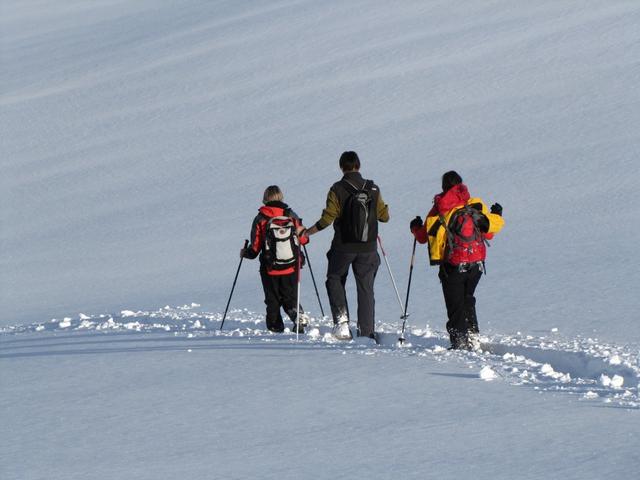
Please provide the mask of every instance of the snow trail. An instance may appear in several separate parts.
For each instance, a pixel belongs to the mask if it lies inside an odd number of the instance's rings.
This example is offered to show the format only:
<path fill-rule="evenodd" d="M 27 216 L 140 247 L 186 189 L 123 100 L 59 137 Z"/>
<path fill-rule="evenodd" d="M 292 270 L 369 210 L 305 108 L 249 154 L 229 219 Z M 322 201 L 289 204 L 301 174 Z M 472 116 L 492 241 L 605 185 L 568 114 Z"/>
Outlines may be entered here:
<path fill-rule="evenodd" d="M 295 333 L 288 328 L 284 334 L 274 334 L 266 330 L 263 315 L 243 309 L 230 310 L 223 331 L 219 331 L 222 314 L 201 311 L 196 303 L 176 307 L 166 306 L 154 311 L 122 311 L 118 314 L 80 315 L 26 325 L 0 328 L 0 359 L 41 355 L 62 355 L 88 353 L 139 352 L 139 348 L 127 349 L 125 335 L 112 346 L 78 350 L 73 345 L 82 333 L 85 346 L 94 336 L 104 334 L 163 334 L 152 337 L 164 343 L 141 351 L 225 348 L 225 339 L 242 340 L 247 348 L 329 348 L 343 354 L 415 356 L 438 362 L 456 362 L 477 373 L 472 377 L 487 380 L 502 380 L 514 385 L 532 387 L 536 391 L 561 392 L 592 401 L 596 400 L 632 409 L 640 409 L 640 354 L 637 346 L 609 344 L 590 338 L 563 339 L 554 331 L 550 337 L 543 336 L 494 334 L 482 337 L 480 351 L 448 351 L 448 335 L 428 329 L 407 329 L 406 341 L 401 347 L 398 343 L 398 322 L 378 322 L 379 344 L 375 345 L 371 339 L 356 339 L 350 342 L 336 341 L 331 334 L 332 321 L 327 318 L 312 318 L 306 334 L 296 341 Z"/>

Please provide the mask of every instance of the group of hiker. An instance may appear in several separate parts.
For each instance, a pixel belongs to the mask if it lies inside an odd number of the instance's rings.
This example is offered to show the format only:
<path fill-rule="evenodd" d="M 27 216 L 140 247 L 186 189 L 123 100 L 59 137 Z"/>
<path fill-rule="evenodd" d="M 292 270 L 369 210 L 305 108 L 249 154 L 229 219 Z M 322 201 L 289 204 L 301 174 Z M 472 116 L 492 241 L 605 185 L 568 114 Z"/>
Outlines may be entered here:
<path fill-rule="evenodd" d="M 389 222 L 389 211 L 376 184 L 360 175 L 361 162 L 356 152 L 346 151 L 340 156 L 339 165 L 344 176 L 329 189 L 325 207 L 319 220 L 306 229 L 298 216 L 284 201 L 282 190 L 277 186 L 270 186 L 264 191 L 263 204 L 253 222 L 249 243 L 240 252 L 241 258 L 255 259 L 260 254 L 260 274 L 266 303 L 266 326 L 272 332 L 283 332 L 285 328 L 281 312 L 282 308 L 293 323 L 292 331 L 303 333 L 309 318 L 300 304 L 298 286 L 300 270 L 305 262 L 303 250 L 310 237 L 333 224 L 334 237 L 327 255 L 328 261 L 326 284 L 333 320 L 333 335 L 338 340 L 350 340 L 353 336 L 349 325 L 351 320 L 345 286 L 350 266 L 353 272 L 357 289 L 357 335 L 376 340 L 374 283 L 380 260 L 377 247 L 379 222 Z M 424 220 L 419 216 L 410 221 L 410 232 L 418 243 L 427 244 L 431 265 L 438 265 L 448 319 L 446 326 L 452 349 L 472 349 L 477 346 L 479 333 L 474 293 L 485 267 L 486 243 L 503 227 L 502 208 L 497 202 L 488 209 L 481 199 L 472 197 L 459 174 L 450 170 L 442 176 L 442 192 L 435 195 L 432 207 Z"/>

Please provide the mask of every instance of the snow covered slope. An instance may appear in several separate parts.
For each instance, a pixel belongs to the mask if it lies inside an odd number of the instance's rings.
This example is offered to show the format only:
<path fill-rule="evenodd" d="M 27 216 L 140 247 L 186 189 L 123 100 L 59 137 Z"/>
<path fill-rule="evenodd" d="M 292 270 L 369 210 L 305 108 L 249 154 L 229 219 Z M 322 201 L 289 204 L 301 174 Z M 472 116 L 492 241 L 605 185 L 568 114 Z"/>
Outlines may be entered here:
<path fill-rule="evenodd" d="M 240 1 L 6 0 L 0 4 L 0 390 L 0 478 L 21 479 L 327 478 L 628 479 L 637 477 L 640 352 L 637 251 L 640 166 L 640 4 L 636 1 L 510 1 L 254 0 Z M 411 244 L 407 221 L 427 211 L 445 170 L 459 170 L 474 195 L 503 204 L 506 226 L 489 251 L 488 270 L 478 289 L 479 321 L 483 336 L 483 352 L 448 352 L 440 287 L 421 246 L 414 276 L 407 346 L 396 346 L 399 310 L 386 271 L 379 272 L 376 294 L 381 347 L 359 341 L 337 345 L 327 335 L 331 321 L 319 317 L 309 277 L 303 279 L 303 301 L 315 316 L 310 336 L 265 333 L 256 261 L 243 265 L 225 332 L 218 330 L 242 244 L 266 186 L 275 182 L 308 225 L 319 217 L 329 185 L 339 178 L 338 157 L 346 148 L 359 151 L 365 175 L 378 181 L 393 218 L 381 231 L 395 275 L 404 291 Z M 321 284 L 330 232 L 314 235 L 308 251 Z"/>
<path fill-rule="evenodd" d="M 479 309 L 483 326 L 498 331 L 565 331 L 617 340 L 640 339 L 635 292 L 640 276 L 634 262 L 640 225 L 627 217 L 638 196 L 639 99 L 640 7 L 636 1 L 534 2 L 404 2 L 400 6 L 381 1 L 297 1 L 233 2 L 67 2 L 46 7 L 47 2 L 2 2 L 2 133 L 2 324 L 33 322 L 81 312 L 116 312 L 124 308 L 150 308 L 195 301 L 214 311 L 224 307 L 238 255 L 265 186 L 276 182 L 284 189 L 286 198 L 309 223 L 318 219 L 328 186 L 339 177 L 337 158 L 345 148 L 360 152 L 364 174 L 377 180 L 391 209 L 392 221 L 381 231 L 398 278 L 404 284 L 410 247 L 407 220 L 426 211 L 444 170 L 457 168 L 475 195 L 504 204 L 507 227 L 490 251 L 489 274 L 480 286 Z M 434 270 L 427 270 L 423 248 L 416 273 L 414 316 L 440 327 L 444 313 Z M 261 310 L 254 264 L 243 270 L 234 305 Z M 398 315 L 386 274 L 380 274 L 379 311 L 386 319 Z M 315 237 L 309 251 L 321 277 L 330 233 Z"/>
<path fill-rule="evenodd" d="M 0 419 L 7 434 L 0 437 L 0 475 L 5 480 L 133 479 L 219 478 L 248 479 L 381 479 L 540 479 L 636 479 L 638 460 L 638 416 L 640 405 L 637 388 L 640 360 L 632 349 L 587 342 L 571 344 L 552 338 L 492 337 L 482 353 L 446 351 L 448 340 L 431 332 L 414 332 L 403 349 L 396 346 L 397 333 L 383 333 L 381 346 L 330 341 L 328 321 L 314 322 L 312 333 L 297 340 L 291 333 L 273 335 L 265 330 L 263 317 L 234 310 L 223 332 L 216 331 L 221 315 L 201 315 L 195 305 L 150 312 L 125 312 L 116 318 L 92 317 L 47 324 L 42 331 L 0 336 L 0 371 L 3 393 L 0 397 Z"/>

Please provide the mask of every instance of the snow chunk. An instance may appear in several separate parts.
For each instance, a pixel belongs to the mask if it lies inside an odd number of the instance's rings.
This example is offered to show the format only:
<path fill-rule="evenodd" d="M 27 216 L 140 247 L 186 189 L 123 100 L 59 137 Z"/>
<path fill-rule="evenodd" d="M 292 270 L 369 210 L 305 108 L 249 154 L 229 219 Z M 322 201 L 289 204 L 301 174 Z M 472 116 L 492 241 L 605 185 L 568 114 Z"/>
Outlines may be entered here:
<path fill-rule="evenodd" d="M 328 332 L 324 334 L 322 340 L 327 343 L 337 343 L 341 341 L 339 340 L 338 340 L 329 332 Z"/>
<path fill-rule="evenodd" d="M 524 356 L 517 355 L 513 353 L 505 353 L 502 358 L 506 361 L 520 362 L 524 362 L 526 360 Z"/>
<path fill-rule="evenodd" d="M 622 361 L 619 355 L 613 355 L 613 356 L 609 358 L 609 364 L 612 365 L 621 365 Z"/>
<path fill-rule="evenodd" d="M 552 366 L 548 364 L 544 364 L 541 368 L 541 373 L 542 373 L 549 376 L 554 376 L 555 372 Z"/>
<path fill-rule="evenodd" d="M 320 333 L 319 329 L 314 327 L 307 331 L 307 336 L 311 338 L 312 339 L 316 339 L 320 338 Z"/>
<path fill-rule="evenodd" d="M 136 316 L 136 313 L 130 310 L 124 310 L 120 312 L 120 313 L 122 317 L 131 317 Z"/>
<path fill-rule="evenodd" d="M 58 323 L 59 328 L 67 328 L 71 326 L 71 318 L 67 317 L 66 317 L 61 321 Z"/>
<path fill-rule="evenodd" d="M 110 317 L 106 322 L 104 322 L 96 327 L 99 330 L 103 330 L 107 329 L 116 328 L 116 324 L 114 320 Z"/>
<path fill-rule="evenodd" d="M 89 320 L 85 319 L 84 318 L 78 327 L 78 329 L 92 329 L 95 324 L 95 323 Z"/>
<path fill-rule="evenodd" d="M 481 370 L 479 374 L 479 376 L 482 380 L 489 381 L 495 380 L 498 376 L 496 372 L 489 366 L 484 366 Z"/>
<path fill-rule="evenodd" d="M 584 398 L 587 399 L 594 399 L 599 397 L 598 393 L 594 392 L 590 390 L 584 394 Z"/>
<path fill-rule="evenodd" d="M 622 387 L 624 383 L 624 379 L 622 376 L 618 375 L 614 375 L 611 379 L 611 385 L 612 387 L 617 389 Z"/>
<path fill-rule="evenodd" d="M 604 374 L 600 375 L 600 382 L 602 386 L 607 387 L 611 387 L 617 389 L 621 388 L 624 383 L 624 378 L 619 375 L 614 375 L 612 378 Z"/>

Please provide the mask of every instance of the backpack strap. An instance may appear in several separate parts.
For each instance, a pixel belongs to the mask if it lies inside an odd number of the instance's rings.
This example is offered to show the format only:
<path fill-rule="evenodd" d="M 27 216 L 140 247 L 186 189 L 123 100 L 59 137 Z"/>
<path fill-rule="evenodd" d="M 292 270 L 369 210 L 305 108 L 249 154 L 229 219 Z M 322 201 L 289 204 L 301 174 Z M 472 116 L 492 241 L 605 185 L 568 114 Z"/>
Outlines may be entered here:
<path fill-rule="evenodd" d="M 444 217 L 441 213 L 439 217 L 440 224 L 445 228 L 446 235 L 448 247 L 449 247 L 449 251 L 453 251 L 453 233 L 449 227 L 449 226 Z"/>
<path fill-rule="evenodd" d="M 362 188 L 359 189 L 348 180 L 347 179 L 343 179 L 344 182 L 351 187 L 354 191 L 355 192 L 362 190 L 366 190 L 366 191 L 370 190 L 370 186 L 368 189 L 367 186 L 369 184 L 370 180 L 366 179 L 364 179 L 364 183 L 362 187 Z"/>

